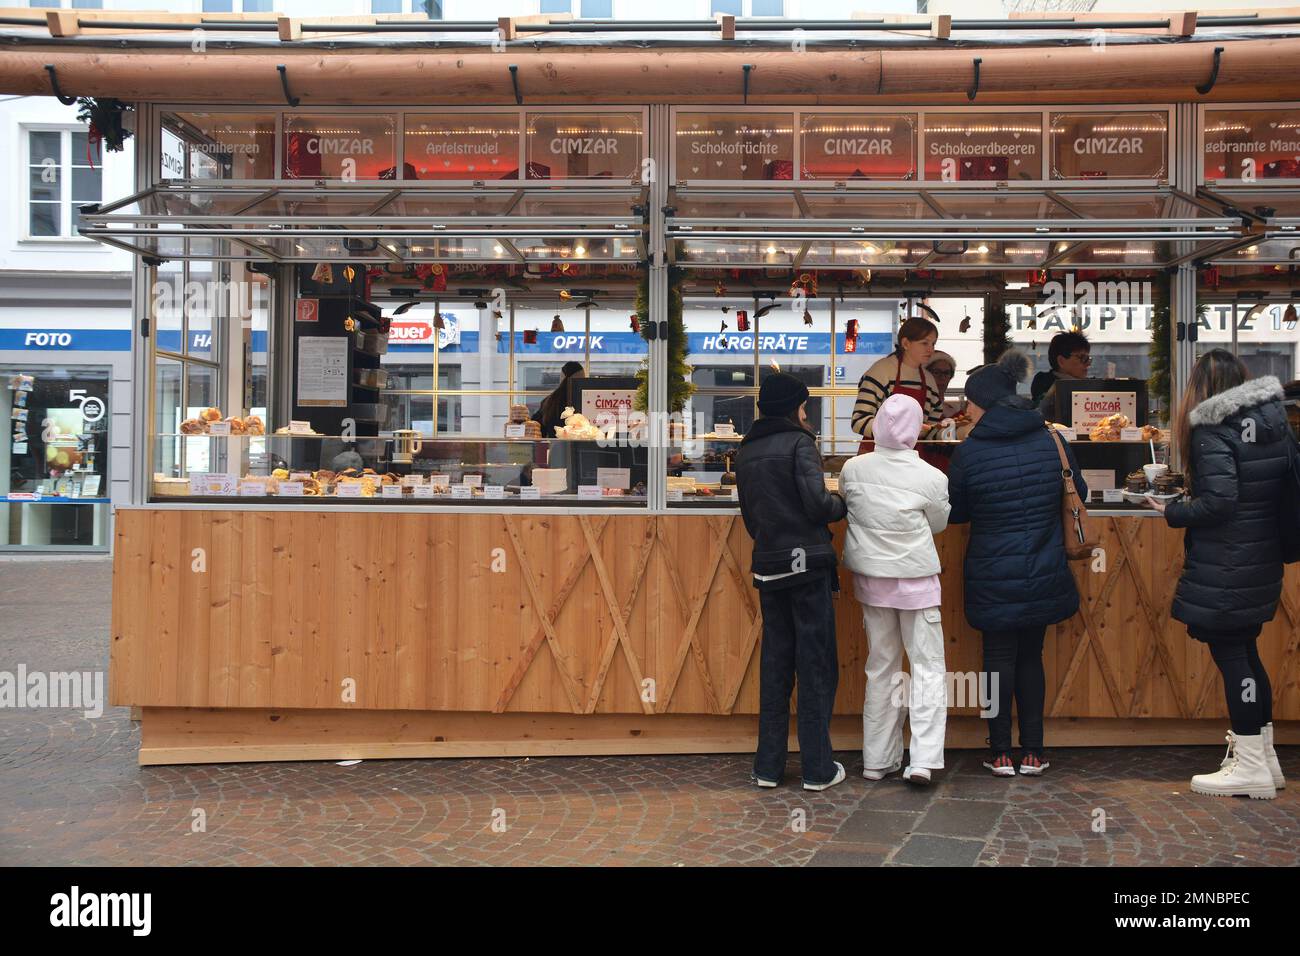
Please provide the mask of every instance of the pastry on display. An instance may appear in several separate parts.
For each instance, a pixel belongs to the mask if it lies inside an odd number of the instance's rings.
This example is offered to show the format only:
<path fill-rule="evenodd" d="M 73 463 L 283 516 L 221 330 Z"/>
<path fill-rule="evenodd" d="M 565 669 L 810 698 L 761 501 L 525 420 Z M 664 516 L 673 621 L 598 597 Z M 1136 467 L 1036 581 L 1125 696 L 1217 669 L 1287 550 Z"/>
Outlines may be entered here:
<path fill-rule="evenodd" d="M 200 413 L 200 418 L 207 423 L 222 421 L 223 417 L 222 413 L 219 408 L 210 407 Z"/>
<path fill-rule="evenodd" d="M 246 427 L 244 422 L 241 418 L 235 417 L 230 417 L 225 420 L 230 427 L 230 433 L 233 435 L 241 435 L 246 433 Z"/>
<path fill-rule="evenodd" d="M 509 410 L 509 420 L 511 423 L 518 424 L 526 422 L 530 418 L 528 408 L 526 404 L 511 404 Z"/>
<path fill-rule="evenodd" d="M 180 433 L 186 435 L 193 435 L 202 434 L 207 431 L 207 424 L 204 420 L 197 418 L 191 418 L 183 421 L 180 425 Z"/>
<path fill-rule="evenodd" d="M 569 440 L 594 440 L 600 438 L 603 433 L 583 415 L 575 411 L 571 406 L 567 406 L 561 414 L 561 419 L 565 424 L 561 426 L 555 426 L 556 437 Z"/>
<path fill-rule="evenodd" d="M 529 420 L 522 423 L 524 427 L 524 438 L 532 440 L 539 440 L 543 437 L 540 423 L 532 420 Z"/>
<path fill-rule="evenodd" d="M 156 496 L 188 496 L 190 492 L 190 482 L 188 478 L 182 478 L 170 477 L 159 474 L 155 474 L 153 478 L 153 491 Z"/>
<path fill-rule="evenodd" d="M 260 416 L 254 415 L 249 415 L 244 418 L 243 422 L 246 433 L 250 435 L 265 435 L 265 426 L 263 421 Z"/>
<path fill-rule="evenodd" d="M 1170 442 L 1170 431 L 1149 424 L 1141 427 L 1141 436 L 1143 440 L 1164 443 Z"/>
<path fill-rule="evenodd" d="M 1124 490 L 1131 493 L 1142 494 L 1147 491 L 1147 484 L 1146 477 L 1143 471 L 1139 470 L 1129 473 L 1126 477 Z"/>
<path fill-rule="evenodd" d="M 723 474 L 720 480 L 720 484 L 724 486 L 735 486 L 737 483 L 736 475 L 732 472 L 728 471 Z"/>
<path fill-rule="evenodd" d="M 1122 429 L 1131 427 L 1131 420 L 1124 414 L 1115 414 L 1104 417 L 1094 426 L 1090 429 L 1089 436 L 1091 441 L 1117 441 L 1121 439 Z"/>

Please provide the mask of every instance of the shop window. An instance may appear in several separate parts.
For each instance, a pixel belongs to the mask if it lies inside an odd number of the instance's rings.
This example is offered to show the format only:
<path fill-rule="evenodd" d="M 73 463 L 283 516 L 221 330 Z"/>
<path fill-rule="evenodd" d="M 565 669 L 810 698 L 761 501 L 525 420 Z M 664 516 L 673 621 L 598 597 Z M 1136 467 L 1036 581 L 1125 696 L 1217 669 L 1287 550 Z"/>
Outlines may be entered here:
<path fill-rule="evenodd" d="M 392 115 L 353 113 L 330 114 L 286 114 L 284 118 L 283 175 L 288 179 L 361 181 L 395 178 L 395 124 Z"/>
<path fill-rule="evenodd" d="M 202 0 L 202 12 L 207 13 L 226 13 L 237 12 L 252 13 L 271 12 L 274 7 L 272 0 Z"/>
<path fill-rule="evenodd" d="M 720 14 L 741 17 L 780 17 L 785 16 L 785 9 L 784 0 L 710 0 L 710 15 L 715 16 Z"/>
<path fill-rule="evenodd" d="M 613 15 L 613 5 L 612 0 L 580 0 L 581 18 L 586 19 L 611 19 Z"/>
<path fill-rule="evenodd" d="M 8 425 L 4 442 L 0 447 L 0 492 L 6 499 L 0 510 L 0 548 L 107 548 L 109 481 L 109 373 L 107 369 L 9 366 L 0 369 L 0 415 Z"/>
<path fill-rule="evenodd" d="M 86 127 L 60 129 L 28 129 L 26 137 L 28 156 L 28 211 L 27 234 L 29 238 L 64 238 L 76 236 L 76 208 L 83 204 L 100 202 L 102 197 L 102 170 L 97 160 L 92 166 L 92 155 Z"/>
<path fill-rule="evenodd" d="M 182 111 L 162 114 L 162 178 L 197 180 L 271 179 L 275 176 L 275 141 L 276 117 L 274 113 Z"/>
<path fill-rule="evenodd" d="M 370 13 L 378 14 L 425 13 L 429 19 L 439 20 L 443 19 L 442 4 L 437 0 L 371 0 Z"/>
<path fill-rule="evenodd" d="M 404 177 L 423 180 L 461 180 L 518 179 L 520 174 L 519 117 L 517 112 L 501 113 L 484 112 L 473 114 L 442 114 L 408 113 L 404 119 Z"/>
<path fill-rule="evenodd" d="M 678 111 L 676 115 L 674 154 L 676 181 L 781 181 L 794 179 L 794 117 L 792 113 L 743 113 Z"/>
<path fill-rule="evenodd" d="M 625 181 L 640 177 L 644 140 L 640 113 L 530 113 L 527 117 L 527 179 L 612 179 Z"/>
<path fill-rule="evenodd" d="M 572 0 L 539 0 L 539 12 L 544 14 L 547 13 L 559 13 L 566 14 L 571 12 L 572 8 Z"/>
<path fill-rule="evenodd" d="M 1117 180 L 1164 181 L 1168 179 L 1168 113 L 1163 111 L 1090 112 L 1051 112 L 1049 124 L 1049 178 L 1056 180 Z"/>
<path fill-rule="evenodd" d="M 90 9 L 98 10 L 103 8 L 103 0 L 30 0 L 29 6 L 33 8 L 55 8 Z"/>

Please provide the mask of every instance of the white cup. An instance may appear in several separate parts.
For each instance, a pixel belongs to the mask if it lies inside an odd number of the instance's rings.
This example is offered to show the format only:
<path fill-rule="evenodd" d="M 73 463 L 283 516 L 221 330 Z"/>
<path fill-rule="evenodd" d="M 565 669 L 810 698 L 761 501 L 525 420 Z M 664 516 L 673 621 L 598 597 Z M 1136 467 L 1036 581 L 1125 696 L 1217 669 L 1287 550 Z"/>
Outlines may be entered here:
<path fill-rule="evenodd" d="M 1168 465 L 1162 464 L 1144 464 L 1143 471 L 1146 477 L 1148 484 L 1153 486 L 1157 477 L 1168 471 Z"/>

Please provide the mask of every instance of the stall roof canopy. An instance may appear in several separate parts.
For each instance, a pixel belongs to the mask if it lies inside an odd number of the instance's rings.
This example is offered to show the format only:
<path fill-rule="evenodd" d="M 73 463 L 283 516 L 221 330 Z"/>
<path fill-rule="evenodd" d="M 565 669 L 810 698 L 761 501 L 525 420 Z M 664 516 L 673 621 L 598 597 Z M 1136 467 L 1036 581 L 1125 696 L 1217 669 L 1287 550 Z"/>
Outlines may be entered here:
<path fill-rule="evenodd" d="M 302 185 L 242 181 L 237 184 L 204 185 L 167 183 L 107 205 L 81 208 L 80 234 L 156 259 L 204 259 L 276 262 L 377 262 L 508 263 L 573 261 L 591 263 L 634 262 L 645 258 L 645 190 L 632 188 L 456 188 L 336 183 Z"/>
<path fill-rule="evenodd" d="M 1243 216 L 1172 188 L 946 189 L 937 186 L 911 189 L 812 189 L 743 190 L 674 189 L 666 225 L 673 256 L 681 264 L 720 267 L 748 267 L 914 269 L 1029 269 L 1074 267 L 1129 269 L 1168 266 L 1243 235 Z"/>
<path fill-rule="evenodd" d="M 1214 191 L 1202 188 L 1202 195 L 1253 221 L 1254 227 L 1248 235 L 1234 243 L 1216 249 L 1205 260 L 1214 265 L 1262 266 L 1279 265 L 1300 266 L 1300 190 L 1272 188 L 1250 189 L 1250 188 Z"/>
<path fill-rule="evenodd" d="M 584 20 L 551 15 L 465 22 L 430 20 L 419 15 L 290 18 L 274 14 L 214 14 L 0 8 L 0 93 L 109 97 L 135 102 L 348 104 L 413 103 L 661 103 L 713 102 L 787 103 L 814 96 L 821 103 L 905 102 L 1051 102 L 1220 101 L 1294 97 L 1294 64 L 1300 55 L 1300 16 L 1297 11 L 1097 13 L 1038 11 L 997 19 L 862 13 L 841 21 L 721 17 L 708 20 Z M 1098 61 L 1098 31 L 1104 36 L 1105 61 Z"/>

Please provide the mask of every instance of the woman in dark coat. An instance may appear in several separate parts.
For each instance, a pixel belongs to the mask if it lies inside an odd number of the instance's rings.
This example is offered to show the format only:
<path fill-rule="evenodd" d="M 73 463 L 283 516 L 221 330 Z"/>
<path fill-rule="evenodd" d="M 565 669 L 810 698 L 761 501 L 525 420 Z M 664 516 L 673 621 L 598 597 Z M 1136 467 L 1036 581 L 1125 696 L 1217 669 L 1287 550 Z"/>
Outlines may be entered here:
<path fill-rule="evenodd" d="M 1281 401 L 1284 392 L 1276 376 L 1248 380 L 1245 365 L 1230 352 L 1216 348 L 1200 357 L 1193 367 L 1175 426 L 1179 447 L 1183 448 L 1190 485 L 1190 497 L 1167 504 L 1148 498 L 1150 505 L 1162 511 L 1170 527 L 1186 529 L 1184 566 L 1173 601 L 1172 616 L 1187 625 L 1191 637 L 1206 643 L 1222 675 L 1231 722 L 1229 753 L 1217 773 L 1193 776 L 1191 787 L 1197 793 L 1271 798 L 1285 783 L 1272 744 L 1271 684 L 1258 654 L 1257 640 L 1263 625 L 1274 617 L 1282 590 L 1283 566 L 1279 529 L 1279 508 L 1295 445 Z"/>
<path fill-rule="evenodd" d="M 950 524 L 971 523 L 964 565 L 965 614 L 971 626 L 982 632 L 985 670 L 996 709 L 989 721 L 990 758 L 984 764 L 998 776 L 1013 776 L 1017 769 L 1012 760 L 1011 713 L 1013 695 L 1018 713 L 1022 774 L 1038 775 L 1049 765 L 1043 757 L 1043 719 L 1045 687 L 1042 653 L 1046 627 L 1072 617 L 1080 602 L 1065 552 L 1061 521 L 1062 472 L 1056 440 L 1031 402 L 1015 393 L 1030 369 L 1026 355 L 1011 349 L 997 363 L 972 372 L 965 387 L 970 415 L 975 424 L 968 438 L 955 450 L 949 470 Z M 1079 494 L 1086 500 L 1086 489 L 1067 443 L 1067 456 Z"/>

